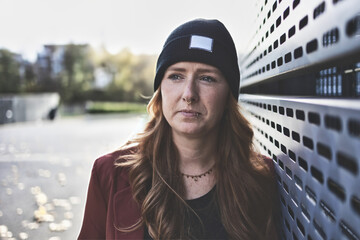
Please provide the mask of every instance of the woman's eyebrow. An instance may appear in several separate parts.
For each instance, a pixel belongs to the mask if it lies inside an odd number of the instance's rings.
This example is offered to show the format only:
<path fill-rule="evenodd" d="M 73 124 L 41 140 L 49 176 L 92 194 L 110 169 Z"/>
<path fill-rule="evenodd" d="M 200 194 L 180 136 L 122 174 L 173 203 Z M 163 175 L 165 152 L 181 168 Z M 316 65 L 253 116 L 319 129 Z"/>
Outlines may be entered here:
<path fill-rule="evenodd" d="M 201 69 L 197 69 L 196 72 L 203 73 L 210 73 L 218 74 L 222 73 L 218 70 L 214 68 L 199 68 Z"/>
<path fill-rule="evenodd" d="M 195 72 L 200 73 L 208 73 L 221 74 L 221 73 L 218 69 L 212 68 L 199 68 L 195 70 L 197 71 Z M 181 67 L 170 67 L 166 70 L 169 71 L 182 72 L 186 72 L 189 71 L 185 68 Z"/>
<path fill-rule="evenodd" d="M 177 67 L 170 67 L 169 66 L 168 71 L 186 72 L 187 71 L 185 68 Z"/>

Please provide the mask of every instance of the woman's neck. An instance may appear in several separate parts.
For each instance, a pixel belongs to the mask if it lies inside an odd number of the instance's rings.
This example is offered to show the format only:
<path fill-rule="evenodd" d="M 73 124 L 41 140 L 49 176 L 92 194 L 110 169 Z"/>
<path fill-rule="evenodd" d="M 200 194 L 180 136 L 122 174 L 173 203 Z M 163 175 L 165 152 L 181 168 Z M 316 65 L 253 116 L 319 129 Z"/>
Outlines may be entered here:
<path fill-rule="evenodd" d="M 179 166 L 181 172 L 186 174 L 197 175 L 209 170 L 215 163 L 217 145 L 216 137 L 216 133 L 209 136 L 198 138 L 190 138 L 186 136 L 175 134 L 173 134 L 173 139 L 174 143 L 178 150 L 180 159 Z"/>
<path fill-rule="evenodd" d="M 182 174 L 185 191 L 184 196 L 185 199 L 194 199 L 203 196 L 213 188 L 216 182 L 213 166 L 214 166 L 217 154 L 216 155 L 217 143 L 216 134 L 203 138 L 188 138 L 184 136 L 173 134 L 173 140 L 178 150 L 180 159 L 179 160 L 179 169 Z"/>

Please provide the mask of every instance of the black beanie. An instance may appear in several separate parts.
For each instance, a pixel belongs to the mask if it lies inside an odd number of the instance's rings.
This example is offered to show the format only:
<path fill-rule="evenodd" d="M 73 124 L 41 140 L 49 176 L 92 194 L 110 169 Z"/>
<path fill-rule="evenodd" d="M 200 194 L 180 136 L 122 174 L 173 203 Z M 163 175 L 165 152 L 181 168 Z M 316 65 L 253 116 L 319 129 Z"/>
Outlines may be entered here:
<path fill-rule="evenodd" d="M 219 20 L 213 20 L 197 19 L 183 24 L 174 30 L 167 39 L 157 62 L 156 73 L 154 84 L 154 91 L 156 91 L 160 84 L 164 74 L 168 67 L 178 62 L 184 61 L 197 62 L 208 64 L 218 68 L 224 75 L 229 85 L 230 90 L 234 97 L 238 100 L 239 90 L 240 75 L 235 45 L 230 34 L 224 25 Z"/>

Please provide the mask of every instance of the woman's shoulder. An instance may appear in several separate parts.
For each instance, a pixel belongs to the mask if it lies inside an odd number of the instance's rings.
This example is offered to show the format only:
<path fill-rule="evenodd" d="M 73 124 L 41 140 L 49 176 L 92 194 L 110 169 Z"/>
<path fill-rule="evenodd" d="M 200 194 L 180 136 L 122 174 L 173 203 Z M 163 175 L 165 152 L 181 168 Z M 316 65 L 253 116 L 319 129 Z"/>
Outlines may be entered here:
<path fill-rule="evenodd" d="M 137 147 L 132 147 L 128 148 L 122 148 L 106 154 L 101 156 L 95 160 L 94 167 L 99 168 L 104 168 L 106 169 L 111 168 L 111 169 L 115 166 L 115 162 L 122 156 L 131 154 L 135 152 L 136 148 Z"/>
<path fill-rule="evenodd" d="M 120 167 L 116 165 L 116 163 L 121 156 L 128 155 L 134 152 L 136 149 L 135 147 L 132 147 L 128 148 L 123 148 L 104 155 L 103 155 L 96 159 L 93 165 L 93 172 L 97 177 L 100 182 L 109 181 L 111 181 L 112 177 L 113 177 L 115 172 L 119 172 L 122 173 L 124 168 L 125 167 Z"/>

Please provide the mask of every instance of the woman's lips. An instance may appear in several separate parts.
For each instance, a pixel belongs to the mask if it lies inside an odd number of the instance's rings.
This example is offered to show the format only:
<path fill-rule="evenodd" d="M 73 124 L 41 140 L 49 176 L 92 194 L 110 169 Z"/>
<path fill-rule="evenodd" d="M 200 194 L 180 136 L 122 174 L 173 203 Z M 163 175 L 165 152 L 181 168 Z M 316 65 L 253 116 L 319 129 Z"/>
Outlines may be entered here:
<path fill-rule="evenodd" d="M 184 109 L 179 111 L 183 116 L 188 117 L 198 118 L 201 114 L 201 113 L 191 110 L 188 110 Z"/>

